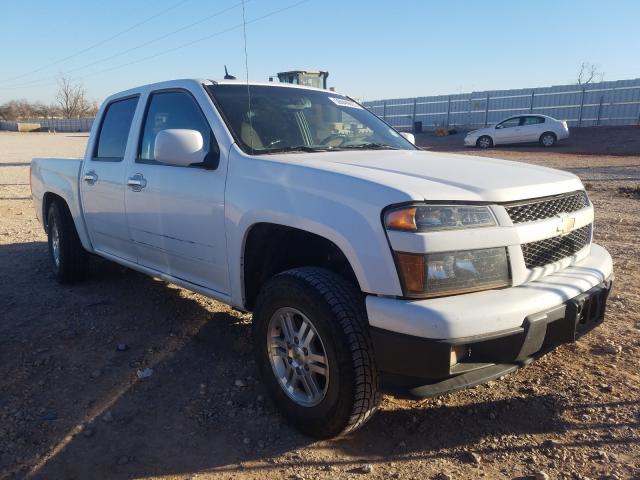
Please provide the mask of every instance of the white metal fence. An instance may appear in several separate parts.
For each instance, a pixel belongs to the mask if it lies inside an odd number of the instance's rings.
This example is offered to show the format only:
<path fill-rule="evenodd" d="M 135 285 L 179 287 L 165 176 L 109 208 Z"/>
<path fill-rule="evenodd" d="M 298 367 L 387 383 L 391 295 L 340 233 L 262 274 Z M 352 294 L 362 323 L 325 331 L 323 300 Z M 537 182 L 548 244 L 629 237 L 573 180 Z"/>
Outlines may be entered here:
<path fill-rule="evenodd" d="M 566 85 L 526 89 L 498 90 L 449 95 L 367 101 L 363 103 L 368 109 L 399 130 L 412 130 L 416 122 L 421 122 L 424 129 L 430 129 L 437 126 L 465 128 L 479 128 L 516 114 L 535 113 L 548 115 L 561 120 L 567 120 L 570 126 L 629 125 L 640 125 L 640 79 L 594 83 L 586 85 Z M 23 123 L 39 123 L 42 128 L 63 132 L 85 132 L 91 129 L 94 118 L 75 119 L 38 119 L 24 120 Z M 17 130 L 17 122 L 0 122 L 0 130 Z"/>
<path fill-rule="evenodd" d="M 0 121 L 0 130 L 18 131 L 18 123 L 40 124 L 41 129 L 60 132 L 89 132 L 95 118 L 80 118 L 78 119 L 32 119 L 16 121 Z"/>
<path fill-rule="evenodd" d="M 427 129 L 438 127 L 479 128 L 513 115 L 529 113 L 545 114 L 560 120 L 567 120 L 570 126 L 627 125 L 640 124 L 640 79 L 603 82 L 584 85 L 567 85 L 526 89 L 500 90 L 425 97 L 380 100 L 363 102 L 364 106 L 394 127 L 401 130 L 411 130 L 416 122 L 422 122 L 422 128 Z"/>

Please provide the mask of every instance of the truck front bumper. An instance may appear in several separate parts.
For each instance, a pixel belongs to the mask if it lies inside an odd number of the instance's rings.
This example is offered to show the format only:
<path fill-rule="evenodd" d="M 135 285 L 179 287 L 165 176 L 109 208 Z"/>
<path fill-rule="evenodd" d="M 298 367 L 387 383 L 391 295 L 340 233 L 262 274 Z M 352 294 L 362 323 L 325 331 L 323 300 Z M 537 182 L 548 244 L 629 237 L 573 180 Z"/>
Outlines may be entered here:
<path fill-rule="evenodd" d="M 481 383 L 513 371 L 561 344 L 571 342 L 603 321 L 608 294 L 612 286 L 613 276 L 611 257 L 605 249 L 594 244 L 589 256 L 569 267 L 540 279 L 515 287 L 443 298 L 414 301 L 369 296 L 366 301 L 377 364 L 385 386 L 409 391 L 412 395 L 422 397 L 436 395 Z"/>

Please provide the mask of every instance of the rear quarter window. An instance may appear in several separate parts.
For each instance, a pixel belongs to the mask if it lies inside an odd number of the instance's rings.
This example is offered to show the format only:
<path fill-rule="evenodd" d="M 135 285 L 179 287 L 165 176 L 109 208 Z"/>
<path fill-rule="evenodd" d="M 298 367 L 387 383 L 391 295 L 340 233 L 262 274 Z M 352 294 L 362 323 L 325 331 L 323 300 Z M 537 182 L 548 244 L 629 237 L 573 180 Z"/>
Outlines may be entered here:
<path fill-rule="evenodd" d="M 128 138 L 133 118 L 138 101 L 138 97 L 131 97 L 129 98 L 112 102 L 106 107 L 102 120 L 98 134 L 98 138 L 94 149 L 93 160 L 98 161 L 122 161 L 124 157 Z"/>

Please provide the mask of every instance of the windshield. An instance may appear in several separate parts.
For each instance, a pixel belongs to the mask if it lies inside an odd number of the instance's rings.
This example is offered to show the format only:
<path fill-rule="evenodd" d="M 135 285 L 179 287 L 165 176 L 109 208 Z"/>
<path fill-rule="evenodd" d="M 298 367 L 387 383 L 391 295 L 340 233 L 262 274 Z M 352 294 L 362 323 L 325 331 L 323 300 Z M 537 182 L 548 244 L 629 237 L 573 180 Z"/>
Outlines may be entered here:
<path fill-rule="evenodd" d="M 289 151 L 337 151 L 349 149 L 416 149 L 413 145 L 374 115 L 352 100 L 332 92 L 272 86 L 250 85 L 251 112 L 248 111 L 247 85 L 216 84 L 208 87 L 234 136 L 245 152 L 253 154 L 264 154 Z"/>

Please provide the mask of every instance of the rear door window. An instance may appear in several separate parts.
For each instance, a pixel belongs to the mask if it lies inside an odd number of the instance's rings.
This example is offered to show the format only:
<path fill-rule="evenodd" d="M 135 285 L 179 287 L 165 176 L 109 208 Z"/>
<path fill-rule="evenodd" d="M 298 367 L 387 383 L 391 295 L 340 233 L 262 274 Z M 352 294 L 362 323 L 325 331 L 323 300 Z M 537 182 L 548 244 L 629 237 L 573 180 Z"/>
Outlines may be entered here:
<path fill-rule="evenodd" d="M 524 121 L 523 121 L 522 125 L 534 125 L 544 123 L 545 120 L 544 117 L 530 116 L 526 116 L 528 117 L 524 117 Z"/>
<path fill-rule="evenodd" d="M 133 117 L 135 112 L 138 101 L 138 96 L 120 100 L 116 100 L 108 105 L 103 116 L 93 157 L 93 161 L 107 161 L 118 162 L 123 160 Z"/>

